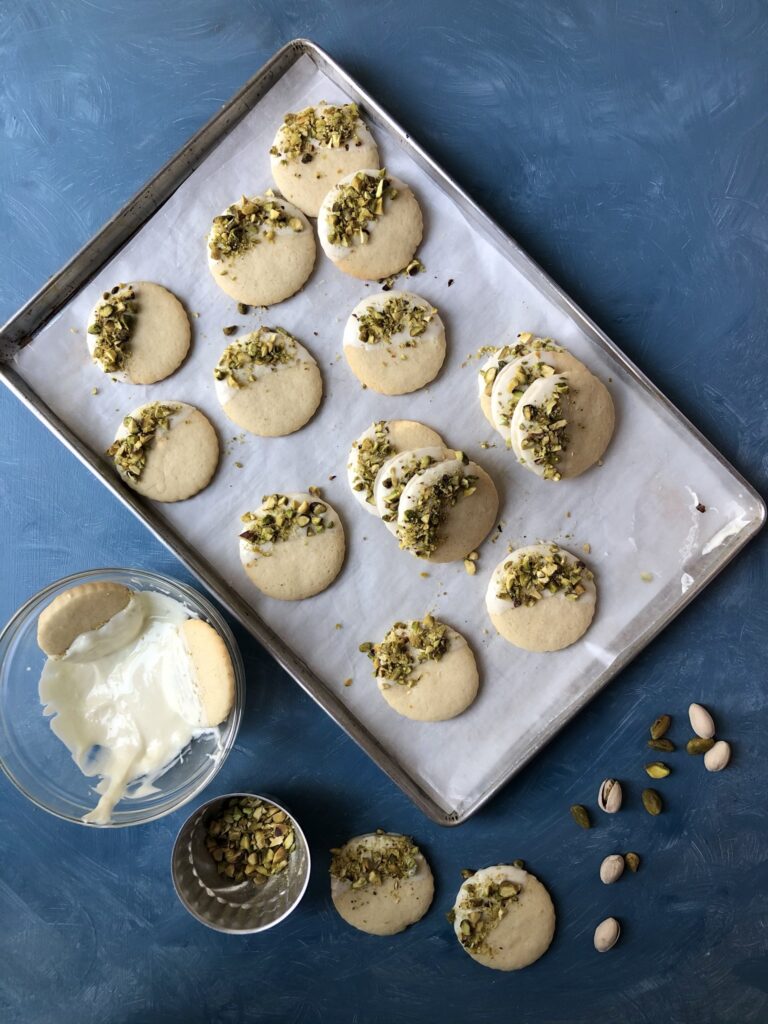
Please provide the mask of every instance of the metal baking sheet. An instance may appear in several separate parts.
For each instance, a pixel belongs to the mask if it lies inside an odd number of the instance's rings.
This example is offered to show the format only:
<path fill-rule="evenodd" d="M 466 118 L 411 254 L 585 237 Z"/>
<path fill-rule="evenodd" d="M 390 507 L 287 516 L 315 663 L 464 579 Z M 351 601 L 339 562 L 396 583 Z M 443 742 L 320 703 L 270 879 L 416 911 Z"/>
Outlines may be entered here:
<path fill-rule="evenodd" d="M 2 381 L 191 569 L 315 699 L 437 823 L 458 825 L 479 808 L 707 584 L 764 522 L 765 508 L 759 496 L 574 304 L 321 49 L 299 39 L 285 46 L 203 130 L 3 329 L 0 339 Z M 283 112 L 320 100 L 349 97 L 361 104 L 389 170 L 411 183 L 425 211 L 426 231 L 420 255 L 428 269 L 408 284 L 437 305 L 448 326 L 449 356 L 437 382 L 415 395 L 387 399 L 361 390 L 340 356 L 344 320 L 367 287 L 337 272 L 322 256 L 304 292 L 247 323 L 282 323 L 310 347 L 324 372 L 325 398 L 317 417 L 297 435 L 280 439 L 239 438 L 214 399 L 211 370 L 224 344 L 221 325 L 241 321 L 205 269 L 204 235 L 211 217 L 241 193 L 261 191 L 270 184 L 267 150 Z M 398 551 L 395 540 L 356 504 L 346 488 L 344 466 L 350 441 L 376 418 L 420 418 L 482 464 L 494 477 L 502 498 L 500 529 L 483 547 L 478 575 L 470 579 L 461 565 L 431 566 Z M 484 421 L 476 398 L 477 361 L 468 357 L 481 344 L 509 342 L 519 329 L 555 337 L 581 358 L 610 386 L 618 411 L 617 432 L 602 467 L 560 485 L 547 485 L 517 466 Z M 512 648 L 495 635 L 483 609 L 486 580 L 508 545 L 539 538 L 554 539 L 578 551 L 586 543 L 599 586 L 599 613 L 582 643 L 556 655 L 530 655 Z M 238 566 L 236 539 L 238 516 L 270 490 L 300 490 L 319 483 L 343 518 L 348 540 L 347 566 L 331 589 L 299 606 L 270 601 L 255 592 Z M 467 635 L 479 659 L 482 693 L 469 711 L 452 722 L 426 725 L 400 719 L 381 701 L 358 643 L 379 638 L 395 619 L 421 615 L 429 607 Z M 112 385 L 87 358 L 82 328 L 95 294 L 119 280 L 153 279 L 170 286 L 196 314 L 193 352 L 177 375 L 151 389 Z M 102 456 L 123 413 L 152 398 L 181 399 L 200 406 L 215 423 L 224 444 L 223 462 L 211 486 L 190 501 L 167 507 L 143 501 L 122 485 Z M 525 683 L 536 672 L 535 691 Z"/>

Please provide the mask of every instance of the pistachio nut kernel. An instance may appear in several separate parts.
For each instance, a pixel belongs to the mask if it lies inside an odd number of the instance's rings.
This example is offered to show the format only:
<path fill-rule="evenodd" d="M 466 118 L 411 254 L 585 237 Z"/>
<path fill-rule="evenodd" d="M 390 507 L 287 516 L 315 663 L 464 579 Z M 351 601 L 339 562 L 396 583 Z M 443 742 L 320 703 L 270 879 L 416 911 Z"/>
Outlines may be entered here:
<path fill-rule="evenodd" d="M 418 869 L 419 849 L 411 837 L 387 833 L 378 828 L 375 835 L 386 839 L 383 843 L 372 846 L 364 842 L 348 843 L 343 847 L 331 850 L 330 873 L 332 877 L 345 882 L 353 889 L 357 890 L 379 885 L 388 880 L 394 881 L 396 887 L 399 882 L 414 875 Z"/>
<path fill-rule="evenodd" d="M 593 575 L 581 560 L 568 557 L 554 543 L 547 552 L 531 552 L 505 562 L 499 583 L 498 598 L 511 601 L 513 607 L 527 606 L 532 607 L 548 593 L 554 595 L 559 593 L 570 600 L 578 600 L 586 591 L 584 583 L 593 579 Z"/>
<path fill-rule="evenodd" d="M 689 755 L 701 755 L 707 753 L 715 744 L 714 738 L 705 738 L 697 736 L 689 740 L 686 745 L 686 750 Z"/>
<path fill-rule="evenodd" d="M 405 338 L 401 343 L 401 347 L 408 348 L 417 345 L 419 336 L 422 336 L 437 313 L 436 307 L 422 305 L 405 296 L 395 296 L 387 299 L 381 308 L 370 306 L 357 317 L 359 340 L 367 345 L 388 344 L 398 335 L 404 334 Z"/>
<path fill-rule="evenodd" d="M 650 739 L 647 744 L 649 748 L 664 752 L 673 752 L 675 749 L 674 743 L 665 737 L 664 738 L 654 739 Z"/>
<path fill-rule="evenodd" d="M 357 132 L 361 124 L 358 107 L 354 102 L 341 105 L 321 104 L 316 107 L 310 106 L 298 112 L 286 114 L 278 138 L 278 143 L 270 149 L 270 154 L 286 160 L 300 158 L 302 163 L 310 163 L 318 147 L 336 149 L 362 145 Z"/>
<path fill-rule="evenodd" d="M 591 822 L 586 808 L 582 805 L 572 805 L 570 808 L 571 815 L 576 824 L 583 829 L 587 829 L 591 828 Z"/>
<path fill-rule="evenodd" d="M 663 807 L 663 803 L 659 794 L 654 789 L 645 789 L 642 793 L 642 802 L 644 807 L 648 813 L 655 816 L 661 813 Z"/>
<path fill-rule="evenodd" d="M 524 404 L 520 429 L 523 435 L 520 446 L 523 451 L 529 452 L 533 463 L 543 467 L 543 479 L 557 481 L 561 480 L 561 474 L 557 467 L 569 442 L 566 432 L 568 421 L 564 414 L 565 410 L 564 401 L 570 393 L 570 384 L 562 377 L 555 383 L 552 394 L 538 404 L 528 403 Z"/>
<path fill-rule="evenodd" d="M 665 763 L 658 761 L 648 763 L 644 766 L 647 774 L 652 778 L 658 780 L 668 777 L 670 775 L 671 769 Z"/>
<path fill-rule="evenodd" d="M 439 661 L 449 648 L 448 627 L 434 619 L 433 615 L 427 615 L 421 620 L 414 620 L 409 623 L 398 622 L 389 630 L 381 643 L 366 642 L 359 647 L 373 661 L 373 676 L 412 689 L 418 682 L 420 677 L 415 672 L 419 665 L 429 660 Z"/>
<path fill-rule="evenodd" d="M 640 865 L 640 859 L 637 853 L 631 851 L 624 854 L 624 859 L 626 867 L 633 873 L 637 873 Z"/>
<path fill-rule="evenodd" d="M 487 950 L 488 936 L 519 900 L 519 895 L 523 890 L 523 884 L 510 880 L 503 879 L 498 881 L 487 880 L 474 882 L 468 881 L 462 887 L 458 900 L 457 915 L 461 915 L 459 938 L 463 947 L 472 953 L 481 953 Z"/>
<path fill-rule="evenodd" d="M 170 425 L 170 419 L 181 407 L 176 403 L 163 403 L 155 402 L 142 407 L 136 416 L 125 416 L 123 423 L 128 432 L 124 437 L 117 438 L 107 450 L 106 455 L 112 459 L 119 471 L 133 483 L 139 479 L 146 465 L 147 452 L 154 442 L 157 430 L 167 430 Z"/>
<path fill-rule="evenodd" d="M 88 326 L 87 333 L 94 336 L 96 340 L 92 358 L 100 364 L 105 373 L 117 373 L 124 369 L 130 349 L 130 339 L 138 309 L 135 292 L 131 285 L 122 283 L 103 293 L 101 302 L 95 309 L 92 323 Z"/>
<path fill-rule="evenodd" d="M 440 542 L 440 529 L 451 509 L 459 500 L 475 494 L 477 478 L 462 472 L 457 459 L 457 467 L 446 471 L 442 476 L 428 487 L 412 507 L 405 511 L 402 523 L 398 523 L 397 534 L 401 548 L 408 549 L 419 557 L 429 557 L 436 549 Z"/>
<path fill-rule="evenodd" d="M 278 231 L 285 230 L 300 232 L 304 230 L 304 222 L 299 218 L 291 215 L 286 211 L 282 202 L 271 195 L 251 197 L 242 196 L 240 201 L 229 206 L 224 214 L 214 218 L 208 241 L 209 254 L 213 260 L 221 261 L 248 250 L 264 241 L 273 242 Z"/>
<path fill-rule="evenodd" d="M 285 870 L 296 847 L 296 836 L 294 824 L 285 812 L 274 805 L 255 797 L 236 797 L 229 799 L 220 812 L 210 818 L 207 824 L 205 843 L 207 851 L 216 864 L 217 872 L 224 882 L 236 884 L 249 880 L 257 885 L 262 885 L 271 877 Z"/>
<path fill-rule="evenodd" d="M 352 488 L 357 491 L 364 491 L 367 502 L 372 504 L 374 500 L 374 485 L 378 473 L 385 461 L 395 454 L 395 450 L 390 440 L 387 422 L 383 420 L 373 424 L 374 437 L 365 437 L 361 440 L 354 443 L 353 448 L 356 454 L 356 471 Z"/>
<path fill-rule="evenodd" d="M 652 724 L 650 730 L 651 739 L 658 740 L 664 736 L 670 727 L 671 723 L 671 717 L 665 714 L 658 717 Z"/>
<path fill-rule="evenodd" d="M 284 494 L 277 493 L 264 496 L 261 508 L 253 512 L 247 512 L 240 517 L 246 528 L 239 536 L 252 550 L 267 558 L 271 553 L 271 545 L 286 540 L 297 533 L 309 537 L 317 535 L 334 526 L 335 522 L 329 515 L 328 506 L 319 501 L 300 501 Z"/>
<path fill-rule="evenodd" d="M 296 339 L 281 327 L 266 327 L 229 344 L 224 351 L 213 372 L 216 381 L 226 381 L 230 387 L 235 388 L 246 386 L 256 380 L 255 367 L 262 366 L 273 368 L 293 362 L 296 356 Z"/>
<path fill-rule="evenodd" d="M 617 779 L 606 779 L 601 784 L 598 793 L 598 805 L 600 809 L 607 813 L 615 813 L 621 808 L 623 794 L 621 785 Z"/>
<path fill-rule="evenodd" d="M 394 201 L 398 194 L 387 175 L 384 167 L 374 174 L 358 171 L 349 183 L 337 186 L 334 198 L 326 215 L 328 241 L 333 245 L 348 247 L 358 244 L 364 245 L 368 241 L 370 229 L 369 225 L 385 212 L 385 200 Z"/>

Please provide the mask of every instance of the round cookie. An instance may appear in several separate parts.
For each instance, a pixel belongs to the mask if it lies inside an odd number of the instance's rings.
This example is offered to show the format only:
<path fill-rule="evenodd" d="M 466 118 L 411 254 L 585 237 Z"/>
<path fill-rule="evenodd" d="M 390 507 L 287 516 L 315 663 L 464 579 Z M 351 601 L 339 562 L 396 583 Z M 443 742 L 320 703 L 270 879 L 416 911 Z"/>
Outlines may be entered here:
<path fill-rule="evenodd" d="M 116 582 L 103 581 L 81 584 L 70 588 L 57 596 L 39 615 L 37 626 L 37 644 L 46 655 L 56 657 L 64 655 L 76 638 L 80 635 L 100 628 L 116 614 L 127 606 L 133 593 L 130 589 Z"/>
<path fill-rule="evenodd" d="M 420 207 L 410 187 L 382 170 L 368 168 L 342 178 L 328 193 L 321 204 L 317 224 L 321 247 L 330 260 L 343 272 L 360 279 L 377 280 L 399 273 L 410 262 L 422 239 L 423 223 Z"/>
<path fill-rule="evenodd" d="M 200 619 L 190 619 L 179 625 L 179 632 L 192 665 L 194 683 L 203 708 L 203 724 L 209 728 L 218 725 L 228 717 L 234 703 L 235 693 L 235 681 L 233 665 L 225 642 L 218 632 L 208 623 Z"/>
<path fill-rule="evenodd" d="M 395 623 L 380 644 L 363 645 L 372 661 L 380 692 L 392 709 L 407 718 L 418 721 L 435 722 L 451 719 L 462 713 L 476 699 L 479 683 L 477 665 L 472 651 L 464 637 L 452 628 L 428 615 L 422 620 Z"/>
<path fill-rule="evenodd" d="M 495 350 L 484 363 L 478 372 L 478 390 L 481 408 L 486 419 L 495 428 L 495 424 L 491 414 L 491 402 L 493 385 L 497 376 L 507 364 L 524 356 L 533 354 L 550 365 L 559 373 L 566 372 L 584 365 L 569 352 L 550 339 L 535 336 L 529 332 L 524 332 L 517 335 L 518 340 L 515 344 L 501 347 Z"/>
<path fill-rule="evenodd" d="M 343 339 L 344 354 L 353 373 L 367 387 L 380 394 L 399 395 L 416 391 L 434 379 L 441 369 L 445 357 L 446 347 L 444 326 L 436 310 L 424 299 L 410 292 L 392 290 L 374 294 L 361 301 L 352 312 L 346 324 Z"/>
<path fill-rule="evenodd" d="M 437 463 L 456 456 L 451 452 L 442 446 L 429 446 L 400 452 L 386 460 L 377 475 L 374 487 L 374 500 L 377 512 L 389 531 L 397 536 L 397 521 L 400 497 L 409 480 L 417 473 Z"/>
<path fill-rule="evenodd" d="M 507 555 L 497 566 L 492 574 L 486 593 L 486 607 L 492 623 L 501 636 L 516 646 L 529 651 L 542 652 L 561 650 L 575 642 L 586 632 L 593 618 L 596 605 L 596 589 L 592 573 L 578 557 L 554 544 L 537 544 L 520 548 Z"/>
<path fill-rule="evenodd" d="M 584 368 L 536 380 L 529 386 L 515 408 L 510 427 L 511 447 L 520 462 L 544 479 L 559 480 L 579 476 L 597 462 L 605 452 L 613 433 L 615 421 L 614 406 L 609 392 L 598 378 Z"/>
<path fill-rule="evenodd" d="M 407 420 L 382 420 L 374 423 L 361 434 L 352 444 L 347 461 L 347 477 L 351 490 L 361 506 L 374 515 L 378 515 L 375 499 L 376 478 L 385 461 L 401 451 L 431 446 L 443 446 L 442 438 L 432 429 L 417 421 Z"/>
<path fill-rule="evenodd" d="M 86 336 L 89 351 L 96 365 L 118 381 L 141 385 L 152 384 L 169 376 L 182 364 L 189 350 L 191 333 L 189 319 L 180 301 L 166 288 L 150 282 L 141 281 L 129 284 L 120 284 L 105 292 L 90 314 Z"/>
<path fill-rule="evenodd" d="M 217 285 L 235 301 L 254 306 L 268 306 L 283 301 L 301 289 L 312 272 L 316 255 L 314 235 L 306 216 L 291 203 L 268 192 L 262 196 L 246 197 L 228 207 L 222 215 L 215 217 L 208 238 L 208 265 Z"/>
<path fill-rule="evenodd" d="M 331 874 L 331 897 L 337 911 L 348 924 L 368 934 L 386 936 L 397 934 L 421 919 L 430 907 L 434 894 L 434 880 L 426 859 L 409 837 L 381 831 L 352 838 L 342 847 L 332 851 Z"/>
<path fill-rule="evenodd" d="M 281 193 L 309 217 L 317 217 L 322 202 L 329 189 L 341 179 L 362 167 L 378 168 L 380 164 L 378 150 L 369 130 L 360 117 L 357 105 L 353 103 L 338 105 L 323 102 L 296 113 L 288 113 L 277 132 L 270 153 L 272 176 Z"/>
<path fill-rule="evenodd" d="M 400 499 L 397 523 L 397 534 L 401 546 L 417 556 L 436 563 L 442 563 L 461 560 L 480 545 L 492 528 L 498 513 L 498 495 L 492 480 L 482 468 L 471 462 L 465 465 L 456 457 L 431 466 L 415 474 L 406 485 Z"/>
<path fill-rule="evenodd" d="M 280 600 L 298 600 L 310 597 L 326 589 L 334 580 L 342 568 L 345 555 L 345 539 L 343 527 L 337 513 L 325 500 L 304 492 L 268 495 L 255 512 L 245 514 L 240 518 L 246 527 L 240 535 L 240 558 L 247 574 L 256 587 L 267 596 Z"/>
<path fill-rule="evenodd" d="M 519 970 L 538 960 L 548 950 L 554 935 L 556 918 L 553 904 L 547 888 L 533 875 L 522 868 L 511 865 L 498 865 L 481 869 L 465 880 L 458 892 L 454 908 L 454 929 L 459 942 L 470 957 L 484 966 L 501 971 Z"/>
<path fill-rule="evenodd" d="M 126 484 L 145 497 L 162 502 L 172 502 L 187 499 L 205 488 L 212 479 L 218 464 L 219 448 L 217 434 L 209 421 L 196 407 L 180 402 L 153 402 L 140 407 L 124 418 L 113 442 L 106 454 L 112 458 L 118 472 Z"/>
<path fill-rule="evenodd" d="M 288 435 L 301 428 L 312 418 L 322 398 L 322 378 L 316 362 L 306 348 L 282 328 L 261 327 L 257 331 L 238 339 L 227 346 L 214 371 L 216 395 L 227 417 L 240 427 L 255 435 L 269 437 Z"/>

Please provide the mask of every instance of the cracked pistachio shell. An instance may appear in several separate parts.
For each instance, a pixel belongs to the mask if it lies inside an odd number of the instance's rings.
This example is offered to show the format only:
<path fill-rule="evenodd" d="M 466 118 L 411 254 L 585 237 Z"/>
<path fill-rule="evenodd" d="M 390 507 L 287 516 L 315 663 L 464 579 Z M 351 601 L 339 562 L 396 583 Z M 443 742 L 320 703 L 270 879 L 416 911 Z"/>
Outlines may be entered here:
<path fill-rule="evenodd" d="M 707 709 L 701 705 L 696 703 L 692 703 L 689 708 L 689 719 L 693 731 L 697 736 L 705 739 L 709 739 L 715 736 L 715 726 L 713 718 Z"/>
<path fill-rule="evenodd" d="M 601 784 L 598 793 L 598 804 L 601 809 L 607 813 L 615 813 L 620 809 L 622 802 L 622 787 L 618 780 L 614 779 L 606 779 Z"/>
<path fill-rule="evenodd" d="M 717 772 L 722 770 L 728 765 L 731 755 L 731 750 L 730 746 L 726 741 L 720 740 L 715 743 L 713 747 L 704 754 L 704 763 L 707 770 L 711 772 Z"/>
<path fill-rule="evenodd" d="M 596 950 L 601 953 L 609 950 L 615 945 L 619 938 L 621 929 L 618 921 L 614 917 L 609 917 L 600 923 L 597 927 L 594 934 L 594 945 Z"/>
<path fill-rule="evenodd" d="M 624 856 L 617 854 L 606 856 L 600 867 L 600 879 L 606 885 L 615 883 L 622 875 L 625 867 Z"/>

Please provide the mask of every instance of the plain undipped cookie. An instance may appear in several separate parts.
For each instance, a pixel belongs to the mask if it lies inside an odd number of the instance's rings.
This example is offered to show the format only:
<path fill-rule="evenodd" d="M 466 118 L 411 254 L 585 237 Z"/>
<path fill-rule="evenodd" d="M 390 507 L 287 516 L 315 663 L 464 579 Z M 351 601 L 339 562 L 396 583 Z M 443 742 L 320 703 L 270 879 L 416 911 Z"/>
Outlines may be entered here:
<path fill-rule="evenodd" d="M 519 548 L 506 556 L 496 567 L 489 582 L 486 595 L 486 607 L 492 623 L 501 636 L 516 646 L 529 651 L 542 652 L 561 650 L 575 642 L 584 634 L 591 624 L 596 609 L 596 589 L 593 576 L 581 559 L 554 544 L 537 544 Z M 536 578 L 526 587 L 515 587 L 513 594 L 503 581 L 527 558 L 534 573 L 526 572 L 526 576 L 535 574 Z M 564 563 L 564 576 L 552 571 L 552 561 Z M 575 590 L 570 580 L 573 565 L 577 567 L 578 584 Z"/>
<path fill-rule="evenodd" d="M 317 217 L 322 202 L 331 187 L 344 177 L 361 168 L 379 168 L 378 150 L 369 130 L 361 118 L 356 104 L 352 103 L 340 105 L 321 102 L 296 113 L 288 113 L 277 132 L 270 153 L 272 176 L 281 193 L 309 217 Z"/>
<path fill-rule="evenodd" d="M 495 425 L 491 412 L 491 403 L 492 391 L 497 375 L 511 362 L 524 356 L 533 354 L 550 365 L 559 373 L 565 372 L 577 368 L 583 368 L 583 364 L 569 352 L 550 339 L 536 336 L 529 332 L 523 332 L 517 335 L 517 340 L 514 344 L 502 346 L 492 352 L 478 371 L 478 391 L 481 408 L 486 419 L 495 429 Z"/>
<path fill-rule="evenodd" d="M 443 447 L 442 438 L 432 429 L 417 421 L 407 420 L 381 420 L 374 423 L 361 434 L 352 444 L 347 461 L 347 478 L 353 494 L 363 508 L 372 514 L 378 515 L 374 494 L 377 476 L 386 460 L 401 451 L 432 446 Z"/>
<path fill-rule="evenodd" d="M 333 851 L 332 873 L 339 854 L 351 853 L 355 857 L 385 856 L 394 842 L 397 849 L 412 849 L 413 873 L 401 878 L 395 878 L 382 874 L 377 881 L 367 881 L 357 888 L 348 879 L 331 876 L 331 896 L 336 910 L 348 924 L 371 935 L 390 936 L 398 933 L 421 919 L 430 907 L 434 894 L 434 882 L 431 870 L 423 855 L 407 837 L 391 833 L 372 833 L 353 838 L 338 851 Z"/>
<path fill-rule="evenodd" d="M 538 960 L 548 949 L 554 936 L 556 917 L 553 904 L 547 888 L 533 875 L 523 868 L 512 865 L 497 865 L 478 870 L 462 883 L 454 905 L 454 928 L 457 938 L 469 956 L 484 966 L 501 971 L 519 970 Z M 485 900 L 496 905 L 499 890 L 506 893 L 518 889 L 515 895 L 502 902 L 503 914 L 501 918 L 486 920 L 486 916 L 494 911 L 492 907 L 484 908 L 477 905 Z M 495 887 L 493 896 L 487 897 L 489 886 Z M 477 933 L 478 926 L 485 932 L 484 936 Z"/>
<path fill-rule="evenodd" d="M 444 325 L 435 308 L 423 298 L 411 292 L 390 290 L 374 294 L 361 301 L 351 313 L 344 330 L 343 349 L 347 361 L 355 376 L 370 389 L 382 394 L 397 395 L 414 392 L 433 380 L 440 371 L 445 358 L 446 346 Z"/>
<path fill-rule="evenodd" d="M 217 285 L 235 301 L 253 306 L 267 306 L 283 301 L 301 289 L 311 273 L 315 262 L 316 248 L 313 231 L 305 215 L 294 205 L 275 195 L 265 195 L 243 198 L 214 219 L 208 238 L 208 265 Z"/>
<path fill-rule="evenodd" d="M 169 376 L 182 364 L 189 350 L 191 333 L 189 320 L 181 301 L 167 289 L 155 283 L 141 281 L 128 284 L 121 284 L 104 293 L 90 314 L 86 336 L 88 347 L 96 365 L 116 380 L 139 385 L 152 384 Z"/>
<path fill-rule="evenodd" d="M 210 727 L 218 725 L 227 718 L 233 706 L 235 694 L 235 682 L 234 669 L 226 644 L 218 632 L 208 623 L 200 619 L 190 619 L 179 625 L 179 631 L 192 664 L 194 680 L 203 711 L 203 725 Z"/>
<path fill-rule="evenodd" d="M 105 581 L 81 584 L 70 588 L 57 596 L 39 615 L 37 626 L 37 643 L 41 650 L 49 656 L 58 657 L 64 654 L 79 635 L 99 628 L 127 606 L 133 593 L 127 586 L 114 582 Z"/>
<path fill-rule="evenodd" d="M 184 402 L 152 402 L 140 407 L 125 417 L 117 431 L 115 441 L 108 451 L 121 477 L 133 490 L 150 499 L 165 502 L 179 501 L 191 497 L 207 486 L 216 471 L 219 455 L 218 437 L 209 420 L 196 408 Z"/>
<path fill-rule="evenodd" d="M 409 264 L 422 240 L 423 222 L 420 207 L 410 187 L 398 179 L 386 173 L 386 169 L 367 168 L 346 176 L 331 189 L 322 202 L 317 223 L 319 240 L 326 255 L 342 271 L 360 279 L 377 280 L 397 274 Z"/>
<path fill-rule="evenodd" d="M 498 512 L 498 494 L 491 478 L 480 466 L 471 462 L 464 464 L 457 458 L 430 466 L 414 475 L 403 490 L 399 503 L 397 535 L 403 548 L 427 560 L 438 563 L 461 560 L 480 545 L 494 525 Z M 420 500 L 435 491 L 448 477 L 467 480 L 466 491 L 460 492 L 454 503 L 443 501 L 439 502 L 441 520 L 436 530 L 437 544 L 431 552 L 420 546 L 412 547 L 407 538 L 409 518 L 415 515 L 419 520 L 424 511 L 418 508 Z M 469 477 L 475 477 L 473 484 L 468 481 Z"/>
<path fill-rule="evenodd" d="M 341 571 L 345 555 L 345 537 L 342 524 L 337 513 L 324 499 L 305 492 L 268 495 L 256 511 L 242 516 L 243 529 L 240 535 L 240 558 L 246 573 L 257 588 L 267 596 L 281 600 L 298 600 L 310 597 L 326 589 Z"/>
<path fill-rule="evenodd" d="M 227 346 L 214 371 L 216 394 L 227 417 L 240 427 L 255 435 L 269 437 L 289 435 L 302 427 L 314 416 L 322 397 L 322 379 L 318 365 L 308 350 L 282 328 L 261 327 L 257 331 L 238 339 Z"/>
<path fill-rule="evenodd" d="M 373 661 L 379 691 L 392 709 L 406 718 L 426 722 L 438 722 L 453 718 L 465 711 L 475 699 L 480 683 L 475 657 L 465 638 L 455 630 L 431 616 L 421 620 L 395 624 L 379 645 L 373 645 L 369 655 Z M 404 676 L 405 660 L 410 664 L 410 671 Z M 396 664 L 403 664 L 402 671 L 397 671 Z M 395 653 L 394 662 L 390 653 L 393 648 Z"/>

